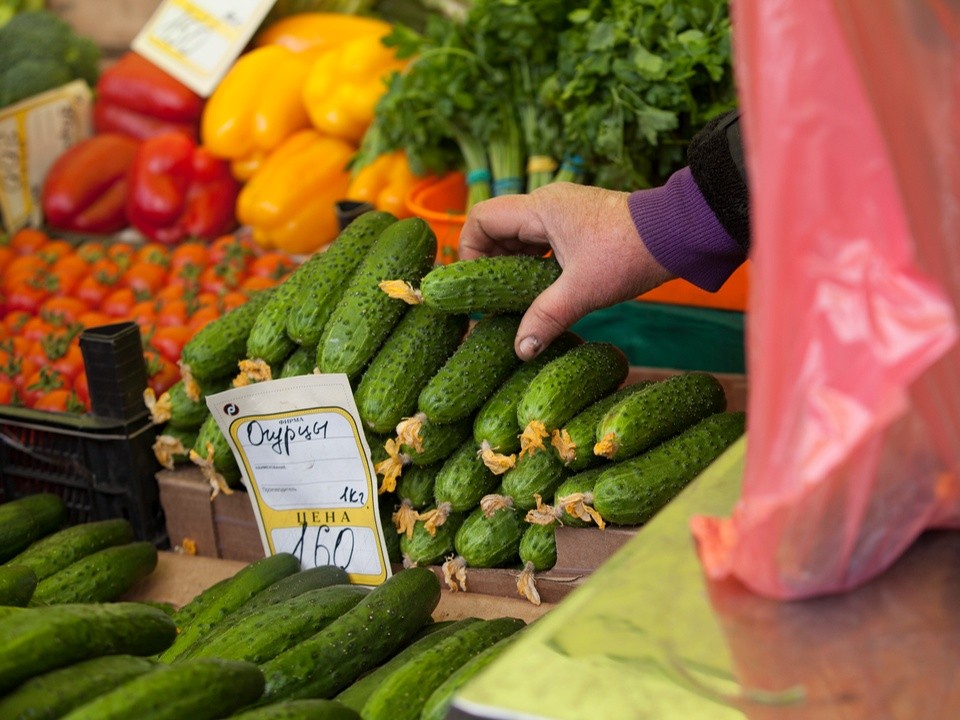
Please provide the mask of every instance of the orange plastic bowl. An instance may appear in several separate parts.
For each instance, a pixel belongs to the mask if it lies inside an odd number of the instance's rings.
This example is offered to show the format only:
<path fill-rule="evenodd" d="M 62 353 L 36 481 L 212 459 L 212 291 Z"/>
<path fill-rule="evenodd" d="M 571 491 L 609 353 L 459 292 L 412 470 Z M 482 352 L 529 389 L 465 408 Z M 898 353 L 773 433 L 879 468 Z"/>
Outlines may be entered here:
<path fill-rule="evenodd" d="M 465 177 L 460 171 L 439 177 L 428 178 L 415 185 L 407 195 L 406 204 L 408 209 L 412 214 L 425 220 L 436 235 L 438 244 L 437 262 L 448 264 L 457 260 L 459 237 L 466 218 L 465 210 L 467 195 Z"/>

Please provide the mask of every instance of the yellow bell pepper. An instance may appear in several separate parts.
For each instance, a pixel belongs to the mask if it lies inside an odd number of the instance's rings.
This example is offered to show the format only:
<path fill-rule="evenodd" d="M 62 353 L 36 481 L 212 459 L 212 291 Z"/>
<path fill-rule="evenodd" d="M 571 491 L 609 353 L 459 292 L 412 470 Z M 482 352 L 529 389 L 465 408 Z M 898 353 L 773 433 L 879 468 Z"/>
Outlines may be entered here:
<path fill-rule="evenodd" d="M 369 35 L 352 40 L 334 49 L 324 52 L 313 61 L 303 89 L 303 99 L 312 125 L 325 134 L 357 143 L 373 121 L 375 105 L 387 88 L 386 80 L 392 72 L 402 70 L 407 61 L 397 59 L 393 48 L 386 47 L 381 41 L 382 35 Z"/>
<path fill-rule="evenodd" d="M 229 70 L 208 100 L 201 117 L 201 133 L 203 145 L 213 154 L 236 163 L 248 176 L 267 154 L 293 133 L 310 125 L 302 97 L 302 89 L 311 64 L 307 58 L 281 46 L 269 46 L 253 50 L 241 56 Z"/>
<path fill-rule="evenodd" d="M 368 165 L 354 172 L 346 192 L 347 199 L 371 203 L 376 209 L 389 212 L 401 219 L 413 216 L 406 203 L 406 198 L 410 190 L 423 179 L 411 170 L 406 154 L 402 150 L 381 155 Z"/>
<path fill-rule="evenodd" d="M 328 12 L 306 12 L 289 16 L 272 23 L 258 33 L 254 40 L 254 46 L 279 45 L 294 51 L 315 54 L 337 47 L 348 41 L 364 36 L 373 35 L 381 37 L 390 31 L 390 25 L 382 20 L 349 14 Z"/>
<path fill-rule="evenodd" d="M 237 203 L 237 216 L 241 223 L 250 227 L 255 241 L 264 248 L 275 248 L 294 254 L 312 253 L 334 239 L 338 232 L 335 203 L 344 197 L 350 177 L 346 166 L 356 149 L 344 141 L 324 136 L 310 128 L 294 133 L 276 148 L 264 161 L 241 190 Z"/>

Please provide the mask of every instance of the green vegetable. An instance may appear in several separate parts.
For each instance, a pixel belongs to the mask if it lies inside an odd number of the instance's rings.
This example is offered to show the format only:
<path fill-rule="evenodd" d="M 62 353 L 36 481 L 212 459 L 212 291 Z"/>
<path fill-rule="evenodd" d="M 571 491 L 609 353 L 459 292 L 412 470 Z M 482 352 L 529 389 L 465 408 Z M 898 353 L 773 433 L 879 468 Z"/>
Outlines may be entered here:
<path fill-rule="evenodd" d="M 362 720 L 357 713 L 341 704 L 332 700 L 320 699 L 308 699 L 277 702 L 267 706 L 256 708 L 231 716 L 235 720 Z"/>
<path fill-rule="evenodd" d="M 59 529 L 65 519 L 66 507 L 59 496 L 51 493 L 39 493 L 26 496 L 0 504 L 0 562 L 5 562 L 18 554 L 35 541 Z"/>
<path fill-rule="evenodd" d="M 593 493 L 598 477 L 611 466 L 607 464 L 591 468 L 568 476 L 556 489 L 554 495 L 554 509 L 556 516 L 563 525 L 574 527 L 587 527 L 597 520 L 589 511 L 593 505 Z"/>
<path fill-rule="evenodd" d="M 482 508 L 478 508 L 471 512 L 459 529 L 455 537 L 455 548 L 468 567 L 481 568 L 498 567 L 518 560 L 519 545 L 527 524 L 520 513 L 512 507 L 506 506 L 495 510 L 488 517 Z"/>
<path fill-rule="evenodd" d="M 228 441 L 221 431 L 215 417 L 210 413 L 199 430 L 195 443 L 189 455 L 191 461 L 196 464 L 204 470 L 212 484 L 216 483 L 216 489 L 221 490 L 225 487 L 231 488 L 240 486 L 241 473 Z"/>
<path fill-rule="evenodd" d="M 89 522 L 65 528 L 36 541 L 9 562 L 28 567 L 34 572 L 38 581 L 42 581 L 84 557 L 105 548 L 130 543 L 134 540 L 134 531 L 129 521 L 123 518 L 115 518 L 106 520 Z"/>
<path fill-rule="evenodd" d="M 157 549 L 151 542 L 142 541 L 106 547 L 79 558 L 62 569 L 55 572 L 39 582 L 30 602 L 30 606 L 72 603 L 108 602 L 116 600 L 155 569 L 158 561 Z"/>
<path fill-rule="evenodd" d="M 157 668 L 156 660 L 124 654 L 91 658 L 29 679 L 0 701 L 0 716 L 8 720 L 56 720 L 78 707 L 134 678 Z"/>
<path fill-rule="evenodd" d="M 478 506 L 481 498 L 496 489 L 501 479 L 487 467 L 480 455 L 479 449 L 473 439 L 469 437 L 443 464 L 437 475 L 434 491 L 434 496 L 438 506 L 447 505 L 449 510 L 456 512 L 467 512 Z"/>
<path fill-rule="evenodd" d="M 549 570 L 556 564 L 557 558 L 556 535 L 556 524 L 547 525 L 529 524 L 522 537 L 519 548 L 519 558 L 525 565 L 529 563 L 534 571 L 539 572 Z"/>
<path fill-rule="evenodd" d="M 400 536 L 400 546 L 405 565 L 431 565 L 440 563 L 445 557 L 454 551 L 454 538 L 465 517 L 462 513 L 449 513 L 444 516 L 444 521 L 436 526 L 433 532 L 427 529 L 426 522 L 421 519 L 414 522 L 410 535 L 404 534 Z"/>
<path fill-rule="evenodd" d="M 567 474 L 562 462 L 554 452 L 547 450 L 521 456 L 514 467 L 504 474 L 502 480 L 502 493 L 512 498 L 516 507 L 523 510 L 529 510 L 536 506 L 536 496 L 546 499 L 552 498 L 556 489 Z"/>
<path fill-rule="evenodd" d="M 23 607 L 27 605 L 37 586 L 37 576 L 31 568 L 23 565 L 7 564 L 0 567 L 0 606 L 12 606 Z"/>
<path fill-rule="evenodd" d="M 0 693 L 5 693 L 31 677 L 84 660 L 107 655 L 126 654 L 149 656 L 166 648 L 176 636 L 176 627 L 172 619 L 161 611 L 138 603 L 114 603 L 61 605 L 29 609 L 0 619 L 0 636 L 5 640 L 0 646 Z"/>
<path fill-rule="evenodd" d="M 420 510 L 432 503 L 434 499 L 434 490 L 438 473 L 443 465 L 441 462 L 426 466 L 414 465 L 407 466 L 398 479 L 396 491 L 397 495 L 401 501 L 408 501 L 413 509 Z"/>
<path fill-rule="evenodd" d="M 283 364 L 279 377 L 284 378 L 300 376 L 312 374 L 316 366 L 316 345 L 307 345 L 305 346 L 300 346 L 292 352 Z"/>
<path fill-rule="evenodd" d="M 176 466 L 190 461 L 189 451 L 196 446 L 199 429 L 179 429 L 166 424 L 158 432 L 153 447 L 154 454 L 158 462 L 168 469 L 172 469 Z"/>
<path fill-rule="evenodd" d="M 449 423 L 433 422 L 426 418 L 421 412 L 413 417 L 408 429 L 410 436 L 402 435 L 401 450 L 414 465 L 429 465 L 446 459 L 471 433 L 473 420 L 471 416 Z"/>
<path fill-rule="evenodd" d="M 694 479 L 728 447 L 744 433 L 746 416 L 741 412 L 722 412 L 707 417 L 678 435 L 667 440 L 638 456 L 607 468 L 597 479 L 593 494 L 593 506 L 605 520 L 624 525 L 637 525 L 647 521 L 671 500 L 690 482 Z"/>
<path fill-rule="evenodd" d="M 236 618 L 280 602 L 284 602 L 303 593 L 336 585 L 343 585 L 349 583 L 349 575 L 344 569 L 331 565 L 323 565 L 297 571 L 281 578 L 253 596 L 250 600 L 246 602 L 235 612 L 228 616 L 228 620 L 232 621 Z"/>

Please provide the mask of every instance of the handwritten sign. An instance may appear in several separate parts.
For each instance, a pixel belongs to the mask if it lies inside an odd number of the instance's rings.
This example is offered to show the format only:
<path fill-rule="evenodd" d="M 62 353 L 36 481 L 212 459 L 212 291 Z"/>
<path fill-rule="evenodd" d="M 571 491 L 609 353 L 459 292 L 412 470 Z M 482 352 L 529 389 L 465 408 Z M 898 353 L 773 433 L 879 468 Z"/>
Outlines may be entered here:
<path fill-rule="evenodd" d="M 345 569 L 355 584 L 377 585 L 389 577 L 390 569 L 379 517 L 376 476 L 346 375 L 309 375 L 259 383 L 209 396 L 205 400 L 233 449 L 258 522 L 266 554 L 289 552 L 299 556 L 303 567 L 336 565 Z"/>
<path fill-rule="evenodd" d="M 241 52 L 276 0 L 233 0 L 226 2 L 219 0 L 164 0 L 132 42 L 133 49 L 204 97 L 209 96 Z"/>

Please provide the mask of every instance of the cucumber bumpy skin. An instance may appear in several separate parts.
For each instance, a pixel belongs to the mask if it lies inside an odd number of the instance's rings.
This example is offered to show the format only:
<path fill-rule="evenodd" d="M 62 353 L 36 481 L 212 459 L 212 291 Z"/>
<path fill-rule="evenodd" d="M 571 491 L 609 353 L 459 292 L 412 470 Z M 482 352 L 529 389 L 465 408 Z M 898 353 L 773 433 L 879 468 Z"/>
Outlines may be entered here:
<path fill-rule="evenodd" d="M 153 572 L 158 563 L 158 551 L 151 542 L 140 541 L 103 548 L 79 559 L 39 582 L 30 602 L 31 606 L 73 603 L 110 602 L 116 600 L 133 587 L 136 582 Z"/>
<path fill-rule="evenodd" d="M 99 550 L 114 546 L 134 542 L 134 531 L 130 522 L 123 518 L 113 518 L 105 520 L 88 522 L 65 528 L 35 542 L 8 563 L 29 567 L 35 574 L 38 581 L 42 581 L 80 559 Z"/>
<path fill-rule="evenodd" d="M 361 720 L 361 716 L 353 710 L 334 700 L 318 699 L 304 699 L 278 702 L 267 706 L 251 709 L 231 716 L 232 720 Z"/>

